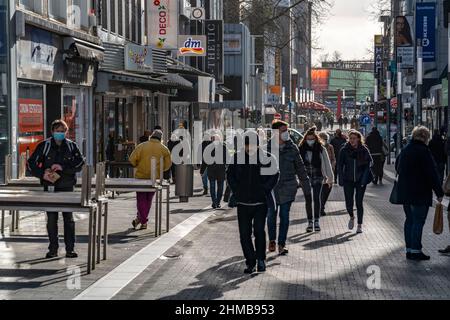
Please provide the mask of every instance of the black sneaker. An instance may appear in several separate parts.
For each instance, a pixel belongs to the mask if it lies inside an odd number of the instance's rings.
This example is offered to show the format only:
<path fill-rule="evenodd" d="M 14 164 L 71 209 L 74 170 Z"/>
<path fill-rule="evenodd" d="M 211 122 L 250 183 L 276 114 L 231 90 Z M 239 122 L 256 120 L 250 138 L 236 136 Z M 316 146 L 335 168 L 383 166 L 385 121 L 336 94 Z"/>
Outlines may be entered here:
<path fill-rule="evenodd" d="M 425 255 L 423 252 L 419 252 L 421 253 L 411 253 L 411 258 L 410 258 L 411 260 L 420 261 L 425 261 L 430 260 L 430 256 Z"/>
<path fill-rule="evenodd" d="M 247 274 L 251 274 L 255 272 L 255 266 L 248 266 L 246 267 L 248 268 L 244 269 L 244 273 Z"/>
<path fill-rule="evenodd" d="M 208 194 L 208 190 L 209 189 L 205 188 L 203 190 L 203 195 L 207 195 Z"/>
<path fill-rule="evenodd" d="M 258 260 L 257 265 L 257 271 L 260 272 L 265 272 L 266 270 L 266 265 L 264 260 Z"/>
<path fill-rule="evenodd" d="M 216 208 L 220 209 L 222 207 L 220 206 L 222 205 L 218 204 L 217 203 Z"/>
<path fill-rule="evenodd" d="M 53 258 L 58 257 L 58 253 L 57 252 L 49 251 L 46 255 L 46 259 L 50 259 Z"/>
<path fill-rule="evenodd" d="M 411 252 L 407 252 L 406 254 L 406 258 L 409 260 L 412 259 L 411 256 Z"/>
<path fill-rule="evenodd" d="M 77 258 L 78 256 L 79 255 L 75 252 L 74 251 L 70 252 L 67 252 L 66 254 L 66 258 Z"/>

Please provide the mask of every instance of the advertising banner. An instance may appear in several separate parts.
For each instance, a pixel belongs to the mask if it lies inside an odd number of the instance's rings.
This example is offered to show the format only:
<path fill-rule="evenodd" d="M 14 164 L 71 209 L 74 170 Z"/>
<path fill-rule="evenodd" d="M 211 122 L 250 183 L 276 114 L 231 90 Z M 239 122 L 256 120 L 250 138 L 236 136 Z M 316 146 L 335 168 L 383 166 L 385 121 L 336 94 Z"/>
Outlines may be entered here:
<path fill-rule="evenodd" d="M 395 45 L 397 48 L 397 56 L 401 58 L 401 65 L 402 69 L 414 68 L 415 49 L 414 45 L 413 22 L 413 16 L 397 16 L 395 22 Z"/>
<path fill-rule="evenodd" d="M 224 82 L 224 59 L 223 40 L 224 42 L 223 33 L 223 20 L 205 20 L 205 27 L 207 39 L 206 67 L 206 72 L 215 75 L 216 83 L 223 84 Z"/>
<path fill-rule="evenodd" d="M 422 44 L 423 62 L 434 62 L 436 53 L 435 21 L 436 15 L 436 3 L 421 2 L 416 4 L 416 38 L 421 40 Z"/>
<path fill-rule="evenodd" d="M 225 34 L 224 37 L 224 51 L 228 54 L 240 54 L 241 52 L 241 34 Z"/>
<path fill-rule="evenodd" d="M 374 75 L 376 79 L 381 79 L 383 64 L 383 36 L 381 35 L 375 35 L 374 40 L 374 55 L 375 53 L 374 61 Z"/>
<path fill-rule="evenodd" d="M 156 47 L 159 49 L 177 49 L 178 21 L 178 0 L 148 0 L 147 20 L 148 22 L 148 42 L 150 46 Z"/>
<path fill-rule="evenodd" d="M 202 57 L 206 57 L 206 47 L 207 41 L 206 36 L 192 35 L 178 35 L 178 56 Z"/>

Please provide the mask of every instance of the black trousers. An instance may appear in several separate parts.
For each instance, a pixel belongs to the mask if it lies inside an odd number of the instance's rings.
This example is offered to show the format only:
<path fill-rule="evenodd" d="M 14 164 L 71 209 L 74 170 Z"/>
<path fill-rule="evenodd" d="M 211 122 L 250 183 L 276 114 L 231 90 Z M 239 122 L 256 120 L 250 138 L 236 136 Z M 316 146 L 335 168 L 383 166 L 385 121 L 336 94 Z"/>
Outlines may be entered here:
<path fill-rule="evenodd" d="M 319 220 L 322 212 L 322 205 L 323 189 L 324 185 L 320 182 L 318 183 L 314 183 L 311 185 L 312 189 L 312 195 L 305 196 L 306 207 L 307 217 L 309 221 L 313 220 L 313 207 L 314 209 L 314 220 Z"/>
<path fill-rule="evenodd" d="M 64 239 L 66 252 L 70 252 L 74 251 L 75 239 L 75 223 L 73 217 L 73 213 L 69 212 L 63 212 L 64 230 Z M 58 232 L 58 212 L 47 212 L 47 230 L 50 243 L 48 249 L 53 252 L 57 251 L 59 247 Z M 69 192 L 73 191 L 73 188 L 62 189 L 56 190 L 56 192 Z M 43 190 L 47 191 L 47 187 Z"/>
<path fill-rule="evenodd" d="M 323 185 L 322 194 L 322 204 L 321 213 L 323 213 L 325 212 L 325 208 L 326 202 L 327 202 L 329 197 L 332 190 L 332 186 L 331 188 L 328 184 L 324 184 L 326 185 Z"/>
<path fill-rule="evenodd" d="M 241 246 L 248 266 L 256 266 L 256 260 L 265 260 L 266 256 L 266 234 L 265 229 L 267 212 L 268 210 L 267 205 L 252 206 L 238 205 L 237 212 Z M 253 244 L 252 235 L 252 230 L 255 238 L 255 245 Z"/>
<path fill-rule="evenodd" d="M 357 218 L 358 224 L 363 224 L 363 217 L 364 211 L 363 206 L 363 202 L 366 189 L 366 186 L 361 186 L 361 184 L 357 182 L 345 181 L 344 184 L 344 192 L 347 211 L 351 217 L 354 217 L 353 209 L 354 207 L 354 202 L 356 202 L 357 214 Z"/>

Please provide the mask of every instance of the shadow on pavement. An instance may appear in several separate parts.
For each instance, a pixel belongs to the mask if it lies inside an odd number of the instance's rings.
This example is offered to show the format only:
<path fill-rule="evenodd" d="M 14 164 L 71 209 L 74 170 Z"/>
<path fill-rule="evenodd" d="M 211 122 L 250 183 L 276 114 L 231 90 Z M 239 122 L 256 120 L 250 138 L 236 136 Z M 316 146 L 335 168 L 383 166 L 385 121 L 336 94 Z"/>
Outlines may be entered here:
<path fill-rule="evenodd" d="M 318 249 L 329 246 L 332 246 L 344 243 L 344 242 L 351 241 L 351 239 L 357 235 L 358 234 L 354 233 L 347 232 L 335 236 L 315 241 L 314 241 L 304 244 L 304 248 L 307 250 L 313 250 Z"/>

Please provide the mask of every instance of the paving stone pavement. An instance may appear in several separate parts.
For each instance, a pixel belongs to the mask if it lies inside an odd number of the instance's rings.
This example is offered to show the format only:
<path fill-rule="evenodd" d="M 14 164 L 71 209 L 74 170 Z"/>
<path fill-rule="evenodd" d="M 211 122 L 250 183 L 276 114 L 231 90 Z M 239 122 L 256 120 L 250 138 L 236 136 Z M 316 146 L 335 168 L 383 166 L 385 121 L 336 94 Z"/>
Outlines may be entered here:
<path fill-rule="evenodd" d="M 404 215 L 401 207 L 392 205 L 387 201 L 392 185 L 388 179 L 383 186 L 369 186 L 366 193 L 364 233 L 358 236 L 347 228 L 348 218 L 345 208 L 342 188 L 335 186 L 327 206 L 328 215 L 321 219 L 322 232 L 307 234 L 303 196 L 299 196 L 291 211 L 291 222 L 288 239 L 289 254 L 282 257 L 269 253 L 267 273 L 249 276 L 243 274 L 244 264 L 238 236 L 236 210 L 225 211 L 222 216 L 212 217 L 198 227 L 164 255 L 175 258 L 156 261 L 113 298 L 119 300 L 137 299 L 188 300 L 211 299 L 313 299 L 321 300 L 338 299 L 450 299 L 450 256 L 442 256 L 436 251 L 450 243 L 447 221 L 444 234 L 438 237 L 432 233 L 433 208 L 430 213 L 424 232 L 424 250 L 433 256 L 430 262 L 412 262 L 405 259 L 403 236 Z M 373 289 L 371 274 L 380 271 L 380 289 Z"/>
<path fill-rule="evenodd" d="M 0 236 L 0 300 L 5 299 L 25 300 L 72 299 L 96 281 L 144 247 L 155 240 L 154 235 L 154 226 L 153 211 L 150 213 L 149 230 L 136 231 L 131 228 L 131 221 L 135 216 L 135 194 L 124 194 L 111 201 L 109 215 L 109 243 L 108 260 L 102 261 L 90 275 L 86 274 L 87 235 L 88 223 L 87 216 L 75 213 L 77 238 L 76 249 L 80 257 L 76 259 L 64 259 L 63 225 L 61 215 L 59 219 L 60 249 L 60 258 L 49 260 L 43 259 L 47 251 L 48 243 L 46 232 L 46 218 L 44 213 L 31 213 L 21 214 L 20 231 L 9 235 L 9 223 L 4 237 Z M 199 196 L 202 190 L 200 180 L 196 171 L 195 182 L 195 197 L 191 198 L 189 203 L 180 203 L 174 195 L 174 185 L 171 191 L 171 219 L 170 224 L 172 228 L 209 205 L 211 201 L 209 197 Z M 69 278 L 77 272 L 81 274 L 79 290 L 74 282 Z M 163 234 L 165 231 L 165 215 L 163 221 Z"/>

